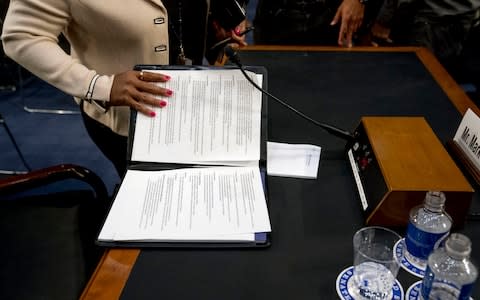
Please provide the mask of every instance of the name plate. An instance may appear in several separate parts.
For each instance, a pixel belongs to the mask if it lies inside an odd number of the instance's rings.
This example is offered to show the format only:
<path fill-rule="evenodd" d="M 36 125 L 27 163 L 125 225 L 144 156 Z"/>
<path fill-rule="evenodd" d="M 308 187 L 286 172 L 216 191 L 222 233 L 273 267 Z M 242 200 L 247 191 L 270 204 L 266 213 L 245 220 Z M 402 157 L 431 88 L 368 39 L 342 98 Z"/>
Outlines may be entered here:
<path fill-rule="evenodd" d="M 460 149 L 470 160 L 476 170 L 480 170 L 480 118 L 470 109 L 468 109 L 463 118 L 455 135 L 453 140 L 454 140 Z"/>

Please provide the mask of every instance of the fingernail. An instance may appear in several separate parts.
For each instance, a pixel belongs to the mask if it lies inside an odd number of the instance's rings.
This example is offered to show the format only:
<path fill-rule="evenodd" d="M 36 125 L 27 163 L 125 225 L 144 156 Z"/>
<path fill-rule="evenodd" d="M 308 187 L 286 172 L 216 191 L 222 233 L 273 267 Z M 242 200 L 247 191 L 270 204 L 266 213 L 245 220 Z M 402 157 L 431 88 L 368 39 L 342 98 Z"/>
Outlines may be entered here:
<path fill-rule="evenodd" d="M 240 27 L 236 27 L 234 30 L 235 34 L 238 35 L 241 33 Z"/>
<path fill-rule="evenodd" d="M 152 111 L 149 113 L 151 117 L 155 117 L 156 115 L 157 114 L 153 111 Z"/>
<path fill-rule="evenodd" d="M 171 77 L 167 75 L 164 75 L 164 80 L 167 81 L 171 79 Z"/>
<path fill-rule="evenodd" d="M 165 107 L 167 104 L 167 102 L 163 100 L 160 100 L 159 103 L 160 108 L 161 107 Z"/>
<path fill-rule="evenodd" d="M 172 96 L 173 95 L 173 91 L 171 90 L 167 90 L 166 93 L 167 96 Z"/>

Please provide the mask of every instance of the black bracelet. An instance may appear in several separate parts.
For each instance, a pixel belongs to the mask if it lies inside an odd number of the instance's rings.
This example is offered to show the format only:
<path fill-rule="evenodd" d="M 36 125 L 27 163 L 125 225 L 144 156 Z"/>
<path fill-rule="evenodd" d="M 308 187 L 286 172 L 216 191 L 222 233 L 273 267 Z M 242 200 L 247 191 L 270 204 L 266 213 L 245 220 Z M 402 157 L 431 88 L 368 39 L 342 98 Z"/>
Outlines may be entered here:
<path fill-rule="evenodd" d="M 93 94 L 96 82 L 100 76 L 101 75 L 96 74 L 92 79 L 90 83 L 89 87 L 84 99 L 91 104 L 94 104 L 97 108 L 101 110 L 105 113 L 107 113 L 109 109 L 109 105 L 108 105 L 107 101 L 95 100 L 93 98 Z"/>
<path fill-rule="evenodd" d="M 88 90 L 85 96 L 85 99 L 90 103 L 91 103 L 95 86 L 96 82 L 100 76 L 101 75 L 96 74 L 92 79 L 89 86 Z"/>

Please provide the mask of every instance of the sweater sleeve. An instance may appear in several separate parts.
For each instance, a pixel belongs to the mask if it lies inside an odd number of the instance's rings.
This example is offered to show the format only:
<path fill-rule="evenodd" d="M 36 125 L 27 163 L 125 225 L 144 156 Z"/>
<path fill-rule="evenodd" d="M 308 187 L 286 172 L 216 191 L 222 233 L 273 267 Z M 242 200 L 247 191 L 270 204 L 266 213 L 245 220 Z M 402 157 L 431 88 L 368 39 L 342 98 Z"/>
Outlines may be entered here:
<path fill-rule="evenodd" d="M 5 53 L 15 61 L 40 78 L 67 93 L 80 98 L 86 98 L 91 83 L 97 72 L 88 68 L 65 52 L 58 44 L 58 35 L 69 26 L 70 16 L 70 7 L 67 0 L 12 0 L 4 22 L 2 37 L 2 41 Z M 95 86 L 91 98 L 103 101 L 108 101 L 110 97 L 110 92 L 113 81 L 113 76 L 103 75 L 96 79 Z"/>

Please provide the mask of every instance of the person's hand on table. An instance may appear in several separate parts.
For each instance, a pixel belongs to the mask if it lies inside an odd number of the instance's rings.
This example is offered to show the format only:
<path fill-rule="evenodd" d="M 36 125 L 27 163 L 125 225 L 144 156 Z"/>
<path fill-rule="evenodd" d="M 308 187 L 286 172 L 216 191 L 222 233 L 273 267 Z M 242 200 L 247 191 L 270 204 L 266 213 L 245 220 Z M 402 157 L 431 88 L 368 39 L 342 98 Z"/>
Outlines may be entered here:
<path fill-rule="evenodd" d="M 338 8 L 336 14 L 333 19 L 330 25 L 336 25 L 340 20 L 341 22 L 338 38 L 338 45 L 343 46 L 352 47 L 353 44 L 352 41 L 354 33 L 359 29 L 362 24 L 364 15 L 365 8 L 363 4 L 358 0 L 344 0 Z"/>
<path fill-rule="evenodd" d="M 110 100 L 108 103 L 109 106 L 128 106 L 148 116 L 155 116 L 155 112 L 147 106 L 152 106 L 163 107 L 167 105 L 167 102 L 163 100 L 159 100 L 156 96 L 163 96 L 168 97 L 172 95 L 173 91 L 160 87 L 155 84 L 157 82 L 166 82 L 171 78 L 166 75 L 156 73 L 141 71 L 127 71 L 115 75 L 110 95 Z"/>

